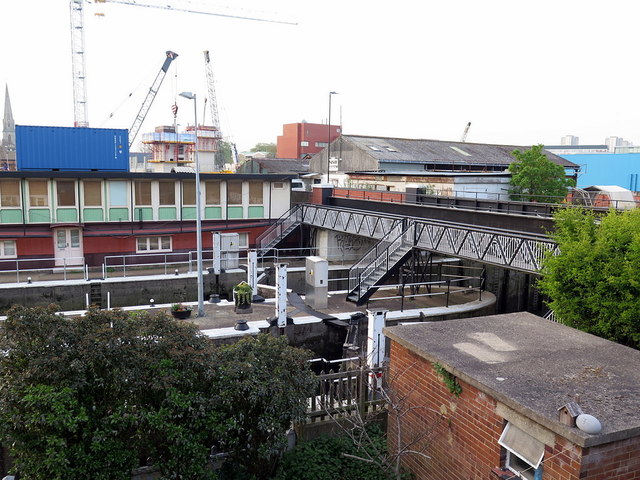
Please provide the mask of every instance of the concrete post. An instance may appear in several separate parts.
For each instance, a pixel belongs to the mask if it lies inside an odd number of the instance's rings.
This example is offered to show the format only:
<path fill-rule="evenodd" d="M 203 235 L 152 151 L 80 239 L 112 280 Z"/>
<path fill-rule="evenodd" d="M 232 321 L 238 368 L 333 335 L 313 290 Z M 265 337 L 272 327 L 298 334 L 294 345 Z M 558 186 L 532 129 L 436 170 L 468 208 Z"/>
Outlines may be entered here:
<path fill-rule="evenodd" d="M 213 273 L 218 276 L 221 272 L 221 240 L 219 232 L 213 232 Z"/>
<path fill-rule="evenodd" d="M 247 283 L 252 286 L 253 292 L 253 296 L 256 296 L 258 293 L 257 280 L 258 276 L 257 263 L 257 251 L 254 249 L 248 251 Z"/>
<path fill-rule="evenodd" d="M 282 328 L 286 327 L 287 319 L 286 311 L 287 309 L 287 263 L 276 264 L 276 301 L 275 312 L 277 319 L 277 325 Z"/>
<path fill-rule="evenodd" d="M 381 309 L 379 310 L 367 310 L 368 318 L 367 352 L 367 362 L 369 367 L 373 368 L 381 366 L 383 362 L 385 353 L 385 338 L 381 330 L 385 327 L 385 323 L 387 310 Z"/>

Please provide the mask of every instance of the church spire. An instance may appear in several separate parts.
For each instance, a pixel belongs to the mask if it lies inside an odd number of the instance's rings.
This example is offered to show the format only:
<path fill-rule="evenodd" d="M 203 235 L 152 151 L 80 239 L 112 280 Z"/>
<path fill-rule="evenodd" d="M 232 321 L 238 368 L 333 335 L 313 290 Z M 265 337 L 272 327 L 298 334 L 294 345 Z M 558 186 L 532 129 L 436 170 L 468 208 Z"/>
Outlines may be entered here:
<path fill-rule="evenodd" d="M 15 147 L 15 123 L 13 117 L 8 89 L 8 85 L 6 85 L 5 94 L 4 112 L 3 121 L 3 125 L 2 146 L 11 146 Z"/>
<path fill-rule="evenodd" d="M 3 124 L 2 137 L 0 145 L 0 170 L 11 170 L 15 169 L 15 155 L 16 150 L 15 133 L 15 123 L 12 112 L 8 88 L 6 84 L 5 93 Z"/>

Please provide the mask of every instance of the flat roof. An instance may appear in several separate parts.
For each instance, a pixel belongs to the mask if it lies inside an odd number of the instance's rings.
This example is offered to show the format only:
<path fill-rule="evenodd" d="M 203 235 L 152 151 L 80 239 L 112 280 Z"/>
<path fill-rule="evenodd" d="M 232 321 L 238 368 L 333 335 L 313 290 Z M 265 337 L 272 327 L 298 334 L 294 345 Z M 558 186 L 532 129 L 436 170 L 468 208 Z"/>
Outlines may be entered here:
<path fill-rule="evenodd" d="M 640 436 L 640 351 L 550 321 L 526 312 L 515 313 L 429 323 L 422 323 L 385 328 L 384 334 L 430 362 L 438 362 L 462 380 L 494 398 L 517 412 L 576 444 L 587 447 L 633 437 Z M 578 394 L 580 399 L 580 405 L 584 413 L 595 416 L 602 424 L 602 431 L 594 436 L 559 423 L 557 409 L 575 398 Z"/>
<path fill-rule="evenodd" d="M 94 179 L 96 178 L 103 179 L 154 179 L 159 180 L 182 179 L 193 179 L 195 172 L 187 173 L 166 173 L 115 171 L 72 171 L 22 170 L 17 171 L 4 171 L 0 173 L 0 177 L 5 178 L 80 178 Z M 297 178 L 297 174 L 291 173 L 202 173 L 201 171 L 200 176 L 202 181 L 210 179 L 221 180 L 252 180 L 283 181 Z"/>

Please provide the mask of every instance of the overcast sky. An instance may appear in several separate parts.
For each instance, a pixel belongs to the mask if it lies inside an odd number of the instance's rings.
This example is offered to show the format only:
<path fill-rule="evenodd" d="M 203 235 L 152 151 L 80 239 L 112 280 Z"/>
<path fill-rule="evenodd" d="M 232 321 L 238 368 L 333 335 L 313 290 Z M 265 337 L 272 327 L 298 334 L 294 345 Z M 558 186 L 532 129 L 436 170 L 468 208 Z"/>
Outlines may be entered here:
<path fill-rule="evenodd" d="M 202 122 L 203 100 L 207 93 L 202 50 L 211 50 L 223 134 L 244 151 L 259 142 L 275 142 L 284 124 L 302 121 L 326 123 L 329 91 L 339 92 L 332 99 L 332 124 L 342 120 L 344 134 L 459 140 L 468 121 L 473 122 L 466 141 L 515 145 L 559 144 L 561 135 L 579 135 L 581 144 L 601 144 L 607 136 L 615 135 L 640 144 L 640 88 L 637 57 L 640 1 L 634 0 L 399 0 L 394 2 L 378 0 L 224 0 L 192 2 L 185 0 L 141 0 L 137 3 L 163 4 L 297 22 L 294 26 L 112 4 L 85 4 L 85 26 L 89 122 L 92 127 L 129 128 L 169 49 L 178 54 L 140 132 L 174 122 L 170 108 L 180 91 L 194 91 L 198 97 L 198 120 Z M 68 0 L 1 0 L 0 5 L 0 82 L 8 84 L 16 124 L 73 126 L 73 112 L 69 4 Z M 193 104 L 179 97 L 178 124 L 193 124 Z"/>

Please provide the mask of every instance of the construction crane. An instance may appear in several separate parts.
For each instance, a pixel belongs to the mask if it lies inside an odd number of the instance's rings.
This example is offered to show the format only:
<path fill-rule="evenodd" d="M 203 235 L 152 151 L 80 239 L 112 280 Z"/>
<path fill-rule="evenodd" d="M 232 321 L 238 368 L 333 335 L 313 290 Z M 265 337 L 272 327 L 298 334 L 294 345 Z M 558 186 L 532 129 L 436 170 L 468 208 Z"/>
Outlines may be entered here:
<path fill-rule="evenodd" d="M 214 79 L 210 59 L 209 51 L 205 49 L 204 53 L 207 84 L 209 105 L 211 110 L 211 114 L 212 126 L 216 128 L 216 138 L 222 138 L 220 127 L 215 89 Z"/>
<path fill-rule="evenodd" d="M 86 74 L 84 29 L 84 4 L 86 0 L 70 0 L 71 38 L 73 89 L 74 113 L 74 127 L 88 127 L 87 89 Z M 168 10 L 170 11 L 191 13 L 264 22 L 297 25 L 297 23 L 249 16 L 245 16 L 196 10 L 176 7 L 169 5 L 154 5 L 125 0 L 94 0 L 95 3 L 114 3 L 133 6 Z"/>
<path fill-rule="evenodd" d="M 74 114 L 74 127 L 88 127 L 87 98 L 84 37 L 84 0 L 70 0 L 71 33 L 72 62 L 73 82 Z"/>
<path fill-rule="evenodd" d="M 205 49 L 204 53 L 206 77 L 207 83 L 209 105 L 211 112 L 211 117 L 212 125 L 215 129 L 214 133 L 216 154 L 215 152 L 215 165 L 219 170 L 225 162 L 221 160 L 222 154 L 219 148 L 219 141 L 222 137 L 218 113 L 217 100 L 215 92 L 215 85 L 212 67 L 211 65 L 209 51 Z"/>
<path fill-rule="evenodd" d="M 470 123 L 469 121 L 465 128 L 461 139 L 461 142 L 466 142 L 466 138 L 471 125 L 471 121 Z"/>
<path fill-rule="evenodd" d="M 172 62 L 178 55 L 174 52 L 170 51 L 166 51 L 166 57 L 161 68 L 148 92 L 138 113 L 129 131 L 129 147 L 130 149 L 148 112 L 163 81 L 167 71 Z"/>

